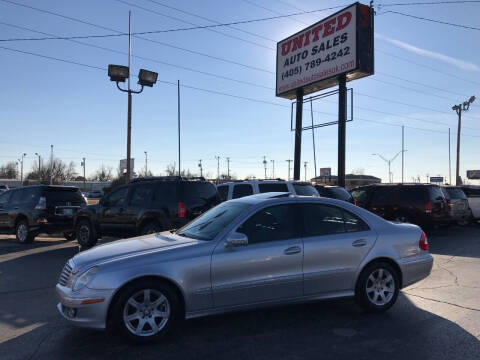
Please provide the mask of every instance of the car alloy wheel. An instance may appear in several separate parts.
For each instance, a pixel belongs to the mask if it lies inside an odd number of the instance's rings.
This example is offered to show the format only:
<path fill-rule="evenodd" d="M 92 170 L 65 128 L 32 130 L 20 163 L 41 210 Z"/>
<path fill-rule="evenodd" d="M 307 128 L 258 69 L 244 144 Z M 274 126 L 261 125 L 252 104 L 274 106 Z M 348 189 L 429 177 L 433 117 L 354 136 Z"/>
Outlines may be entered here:
<path fill-rule="evenodd" d="M 167 323 L 170 317 L 170 303 L 166 296 L 156 289 L 143 289 L 130 296 L 125 304 L 123 311 L 123 321 L 125 326 L 133 335 L 145 337 L 153 336 L 163 330 Z"/>
<path fill-rule="evenodd" d="M 91 241 L 91 232 L 89 224 L 85 222 L 82 222 L 77 228 L 76 234 L 78 243 L 83 246 L 89 246 Z"/>
<path fill-rule="evenodd" d="M 373 304 L 377 306 L 382 306 L 387 305 L 391 301 L 394 296 L 395 290 L 395 282 L 393 277 L 387 269 L 381 268 L 376 268 L 368 277 L 366 283 L 366 292 L 368 300 Z"/>
<path fill-rule="evenodd" d="M 28 229 L 27 225 L 23 222 L 17 226 L 17 236 L 18 240 L 22 243 L 26 242 L 28 237 Z"/>

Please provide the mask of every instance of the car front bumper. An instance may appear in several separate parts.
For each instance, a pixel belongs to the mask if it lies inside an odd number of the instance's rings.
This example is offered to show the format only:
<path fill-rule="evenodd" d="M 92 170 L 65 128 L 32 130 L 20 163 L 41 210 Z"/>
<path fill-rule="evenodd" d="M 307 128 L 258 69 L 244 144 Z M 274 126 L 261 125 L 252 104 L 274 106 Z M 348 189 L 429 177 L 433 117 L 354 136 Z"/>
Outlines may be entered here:
<path fill-rule="evenodd" d="M 74 293 L 70 288 L 57 284 L 56 291 L 59 301 L 57 308 L 61 315 L 71 323 L 76 326 L 90 328 L 101 329 L 105 329 L 107 320 L 108 308 L 115 290 L 95 290 L 85 287 Z"/>
<path fill-rule="evenodd" d="M 406 287 L 427 277 L 431 272 L 433 265 L 433 257 L 428 253 L 420 257 L 399 259 L 399 263 L 402 273 L 402 287 Z"/>

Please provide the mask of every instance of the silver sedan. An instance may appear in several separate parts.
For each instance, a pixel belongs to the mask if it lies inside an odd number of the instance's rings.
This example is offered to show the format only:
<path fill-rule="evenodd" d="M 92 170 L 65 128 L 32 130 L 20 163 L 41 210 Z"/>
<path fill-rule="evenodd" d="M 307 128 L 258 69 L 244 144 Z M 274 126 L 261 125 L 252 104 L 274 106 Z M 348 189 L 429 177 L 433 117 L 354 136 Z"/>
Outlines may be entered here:
<path fill-rule="evenodd" d="M 60 313 L 74 325 L 100 329 L 117 328 L 130 339 L 144 341 L 163 337 L 182 319 L 267 306 L 335 298 L 354 297 L 359 305 L 370 311 L 385 311 L 395 303 L 399 289 L 429 276 L 433 263 L 425 234 L 418 226 L 407 224 L 394 224 L 349 203 L 333 199 L 289 196 L 283 193 L 267 193 L 229 201 L 219 205 L 175 232 L 166 232 L 118 241 L 96 247 L 75 256 L 65 265 L 56 288 L 60 301 L 57 306 Z"/>

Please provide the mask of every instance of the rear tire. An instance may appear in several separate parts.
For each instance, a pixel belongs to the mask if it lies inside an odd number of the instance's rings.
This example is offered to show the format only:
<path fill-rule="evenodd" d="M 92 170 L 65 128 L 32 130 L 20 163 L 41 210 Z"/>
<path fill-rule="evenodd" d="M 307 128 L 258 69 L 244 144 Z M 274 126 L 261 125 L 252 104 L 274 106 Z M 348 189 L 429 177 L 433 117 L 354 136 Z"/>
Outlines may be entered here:
<path fill-rule="evenodd" d="M 81 219 L 83 220 L 79 220 L 76 226 L 76 232 L 77 242 L 83 247 L 89 248 L 94 246 L 97 242 L 96 232 L 90 221 L 85 219 Z"/>
<path fill-rule="evenodd" d="M 152 341 L 157 341 L 166 337 L 178 324 L 182 317 L 182 309 L 181 302 L 175 290 L 169 284 L 159 280 L 149 279 L 143 279 L 133 283 L 121 291 L 116 300 L 112 305 L 112 317 L 114 329 L 117 330 L 128 339 L 137 343 L 144 343 Z"/>
<path fill-rule="evenodd" d="M 76 233 L 75 231 L 72 231 L 68 232 L 64 232 L 63 235 L 64 236 L 66 240 L 71 241 L 75 240 L 76 238 Z"/>
<path fill-rule="evenodd" d="M 22 219 L 17 222 L 15 230 L 16 230 L 16 238 L 19 243 L 25 244 L 33 242 L 35 235 L 31 232 L 29 228 L 28 221 L 24 219 Z"/>
<path fill-rule="evenodd" d="M 388 263 L 379 261 L 368 265 L 368 266 L 363 269 L 357 281 L 355 292 L 355 300 L 359 305 L 368 311 L 376 312 L 380 312 L 388 310 L 395 303 L 398 296 L 400 286 L 399 275 L 394 267 Z"/>

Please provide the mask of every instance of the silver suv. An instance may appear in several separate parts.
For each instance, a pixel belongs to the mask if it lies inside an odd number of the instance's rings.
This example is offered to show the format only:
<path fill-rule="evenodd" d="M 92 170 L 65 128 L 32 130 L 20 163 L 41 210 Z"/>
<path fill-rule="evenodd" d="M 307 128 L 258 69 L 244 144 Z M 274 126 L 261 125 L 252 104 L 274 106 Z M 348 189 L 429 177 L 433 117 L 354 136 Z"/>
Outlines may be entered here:
<path fill-rule="evenodd" d="M 281 180 L 247 180 L 243 181 L 237 181 L 224 183 L 216 186 L 222 201 L 224 201 L 261 193 L 276 192 L 287 192 L 294 195 L 319 197 L 320 196 L 318 192 L 311 183 L 293 180 L 289 181 Z"/>

